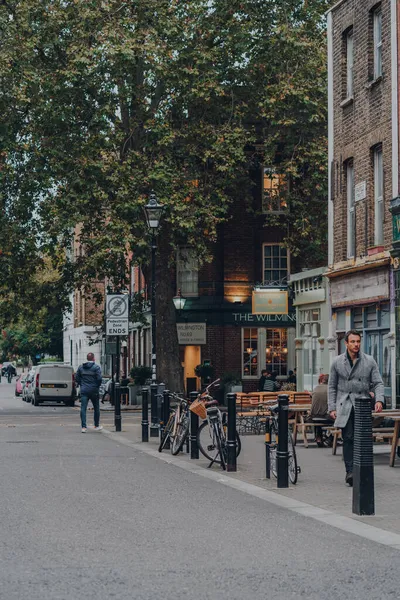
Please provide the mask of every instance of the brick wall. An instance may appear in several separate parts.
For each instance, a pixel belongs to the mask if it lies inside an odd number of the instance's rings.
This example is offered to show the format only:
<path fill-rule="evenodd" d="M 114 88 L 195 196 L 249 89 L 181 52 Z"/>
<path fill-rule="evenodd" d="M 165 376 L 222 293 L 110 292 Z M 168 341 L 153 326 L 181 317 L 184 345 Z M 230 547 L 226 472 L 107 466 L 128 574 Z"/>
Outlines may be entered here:
<path fill-rule="evenodd" d="M 372 9 L 378 6 L 376 0 L 347 0 L 338 6 L 332 13 L 333 30 L 333 80 L 334 102 L 334 153 L 333 176 L 334 228 L 334 263 L 347 259 L 347 201 L 346 192 L 345 161 L 353 159 L 355 184 L 366 181 L 367 198 L 356 203 L 356 239 L 355 256 L 365 256 L 368 247 L 374 245 L 374 189 L 372 147 L 382 144 L 384 179 L 384 245 L 386 250 L 391 247 L 391 216 L 388 210 L 391 198 L 392 163 L 391 132 L 391 89 L 390 0 L 384 0 L 380 3 L 382 14 L 382 56 L 383 78 L 379 81 L 371 83 L 371 67 L 373 59 Z M 346 94 L 346 61 L 344 33 L 353 26 L 354 59 L 353 76 L 353 101 L 343 106 Z"/>

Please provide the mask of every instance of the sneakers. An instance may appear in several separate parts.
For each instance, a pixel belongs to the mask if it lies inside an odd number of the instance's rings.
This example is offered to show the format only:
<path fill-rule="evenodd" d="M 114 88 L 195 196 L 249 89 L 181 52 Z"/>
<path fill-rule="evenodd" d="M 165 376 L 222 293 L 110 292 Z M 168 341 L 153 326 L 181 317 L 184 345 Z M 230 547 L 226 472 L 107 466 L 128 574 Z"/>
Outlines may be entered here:
<path fill-rule="evenodd" d="M 81 433 L 86 433 L 87 432 L 87 428 L 85 427 L 83 427 L 81 431 L 83 432 Z"/>
<path fill-rule="evenodd" d="M 96 427 L 95 425 L 94 430 L 96 431 L 101 431 L 103 428 L 103 426 L 101 425 L 100 425 Z"/>
<path fill-rule="evenodd" d="M 347 472 L 345 479 L 345 483 L 349 485 L 351 488 L 353 485 L 353 473 L 349 472 L 348 474 Z"/>

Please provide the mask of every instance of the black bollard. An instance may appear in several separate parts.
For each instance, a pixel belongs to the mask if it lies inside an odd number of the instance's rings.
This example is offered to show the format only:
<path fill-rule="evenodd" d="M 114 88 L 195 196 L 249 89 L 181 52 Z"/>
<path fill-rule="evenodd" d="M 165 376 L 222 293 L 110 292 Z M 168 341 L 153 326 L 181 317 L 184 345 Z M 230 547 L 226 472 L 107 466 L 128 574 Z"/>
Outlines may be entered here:
<path fill-rule="evenodd" d="M 268 416 L 266 419 L 265 428 L 265 445 L 266 467 L 266 478 L 270 480 L 270 472 L 271 468 L 270 459 L 270 444 L 271 442 L 270 423 Z"/>
<path fill-rule="evenodd" d="M 199 418 L 197 414 L 191 411 L 190 412 L 190 442 L 191 454 L 190 459 L 199 459 L 199 450 L 197 440 L 197 436 L 199 424 Z M 194 391 L 190 393 L 190 401 L 192 402 L 196 400 L 198 396 L 198 392 Z"/>
<path fill-rule="evenodd" d="M 164 390 L 163 395 L 163 413 L 161 413 L 163 417 L 164 423 L 164 428 L 167 423 L 169 418 L 170 412 L 170 399 L 169 392 L 168 390 Z M 164 449 L 170 449 L 170 438 L 168 437 L 164 446 Z"/>
<path fill-rule="evenodd" d="M 159 429 L 158 406 L 158 398 L 157 400 L 158 385 L 154 383 L 150 384 L 151 406 L 151 418 L 150 433 L 150 437 L 159 437 Z"/>
<path fill-rule="evenodd" d="M 148 388 L 143 388 L 142 391 L 142 442 L 149 442 L 149 432 L 148 409 Z"/>
<path fill-rule="evenodd" d="M 288 468 L 288 409 L 289 399 L 288 395 L 282 394 L 278 396 L 278 435 L 277 458 L 277 488 L 285 488 L 289 487 Z"/>
<path fill-rule="evenodd" d="M 236 449 L 236 393 L 228 393 L 227 396 L 228 418 L 227 429 L 227 472 L 234 472 L 237 470 Z"/>
<path fill-rule="evenodd" d="M 374 479 L 373 456 L 372 419 L 372 413 L 371 398 L 366 396 L 355 397 L 354 432 L 353 471 L 353 486 L 352 513 L 359 515 L 375 515 L 374 496 Z"/>
<path fill-rule="evenodd" d="M 116 381 L 115 386 L 115 424 L 116 432 L 121 432 L 121 402 L 120 404 L 121 396 L 121 392 L 120 383 Z"/>

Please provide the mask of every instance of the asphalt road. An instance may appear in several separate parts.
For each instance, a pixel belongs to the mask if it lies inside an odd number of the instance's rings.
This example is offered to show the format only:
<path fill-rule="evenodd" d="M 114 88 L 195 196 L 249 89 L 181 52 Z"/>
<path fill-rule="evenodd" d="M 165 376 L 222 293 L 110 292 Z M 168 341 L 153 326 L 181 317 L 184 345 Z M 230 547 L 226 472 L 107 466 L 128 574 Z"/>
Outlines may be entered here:
<path fill-rule="evenodd" d="M 6 600 L 151 599 L 246 600 L 305 598 L 313 600 L 400 598 L 399 551 L 364 539 L 307 518 L 184 470 L 122 444 L 99 432 L 80 433 L 78 409 L 55 406 L 33 407 L 12 396 L 14 387 L 0 383 L 0 468 L 1 492 L 0 515 L 0 598 Z M 101 416 L 111 420 L 113 415 Z"/>

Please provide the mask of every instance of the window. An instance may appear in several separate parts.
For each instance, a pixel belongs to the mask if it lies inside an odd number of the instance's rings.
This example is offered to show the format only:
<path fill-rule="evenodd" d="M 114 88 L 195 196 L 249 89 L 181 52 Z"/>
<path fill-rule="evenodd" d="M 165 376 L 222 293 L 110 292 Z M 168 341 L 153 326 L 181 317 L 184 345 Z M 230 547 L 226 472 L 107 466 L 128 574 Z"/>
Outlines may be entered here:
<path fill-rule="evenodd" d="M 353 48 L 353 29 L 351 28 L 346 35 L 346 98 L 351 98 L 353 95 L 353 55 L 354 57 Z"/>
<path fill-rule="evenodd" d="M 266 368 L 270 372 L 275 372 L 279 376 L 287 376 L 288 351 L 287 344 L 287 328 L 270 329 L 258 328 L 242 328 L 242 377 L 260 377 L 262 369 Z"/>
<path fill-rule="evenodd" d="M 242 365 L 243 371 L 242 375 L 245 377 L 254 376 L 258 376 L 258 328 L 243 328 L 243 334 Z"/>
<path fill-rule="evenodd" d="M 177 288 L 181 290 L 182 296 L 198 296 L 198 260 L 193 249 L 187 248 L 181 248 L 178 250 L 177 265 Z"/>
<path fill-rule="evenodd" d="M 374 67 L 373 74 L 375 80 L 382 75 L 382 12 L 380 7 L 373 12 L 373 33 L 374 63 Z"/>
<path fill-rule="evenodd" d="M 382 147 L 378 147 L 374 149 L 373 155 L 374 175 L 374 203 L 375 215 L 374 238 L 374 245 L 383 245 L 383 226 L 384 214 L 383 191 L 383 164 Z"/>
<path fill-rule="evenodd" d="M 262 194 L 262 212 L 265 213 L 271 213 L 269 212 L 278 213 L 285 212 L 287 209 L 286 190 L 285 179 L 284 175 L 276 173 L 272 168 L 264 168 L 263 171 Z"/>
<path fill-rule="evenodd" d="M 356 232 L 355 225 L 355 204 L 354 181 L 354 171 L 353 160 L 346 162 L 346 185 L 347 207 L 347 258 L 352 258 L 355 254 L 355 236 Z"/>
<path fill-rule="evenodd" d="M 275 245 L 264 245 L 263 250 L 264 255 L 263 260 L 264 267 L 263 270 L 263 282 L 265 285 L 269 284 L 278 286 L 287 283 L 288 267 L 288 262 L 287 249 L 282 245 L 277 244 Z"/>
<path fill-rule="evenodd" d="M 274 372 L 278 375 L 287 375 L 287 355 L 288 351 L 287 346 L 287 329 L 266 329 L 265 367 L 270 373 Z"/>

